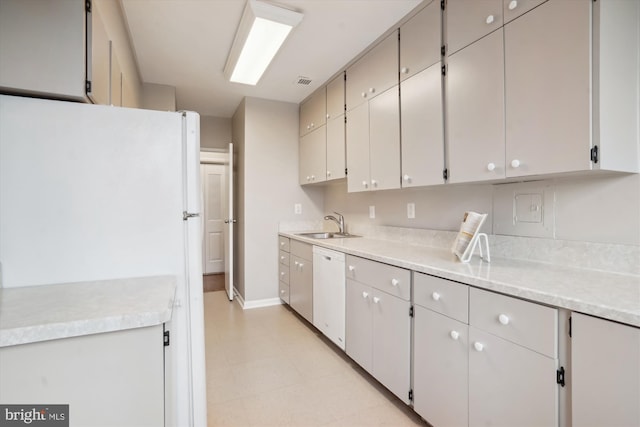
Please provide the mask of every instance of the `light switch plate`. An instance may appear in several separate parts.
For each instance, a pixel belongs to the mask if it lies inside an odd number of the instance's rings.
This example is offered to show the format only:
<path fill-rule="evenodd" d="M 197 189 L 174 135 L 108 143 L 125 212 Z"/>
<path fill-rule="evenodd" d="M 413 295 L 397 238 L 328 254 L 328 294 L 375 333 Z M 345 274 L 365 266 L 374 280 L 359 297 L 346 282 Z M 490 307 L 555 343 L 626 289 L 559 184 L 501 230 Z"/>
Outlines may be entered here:
<path fill-rule="evenodd" d="M 414 219 L 415 217 L 415 204 L 413 203 L 407 203 L 407 218 L 410 219 Z"/>
<path fill-rule="evenodd" d="M 375 206 L 371 205 L 373 206 L 369 206 L 369 218 L 371 219 L 375 219 Z"/>

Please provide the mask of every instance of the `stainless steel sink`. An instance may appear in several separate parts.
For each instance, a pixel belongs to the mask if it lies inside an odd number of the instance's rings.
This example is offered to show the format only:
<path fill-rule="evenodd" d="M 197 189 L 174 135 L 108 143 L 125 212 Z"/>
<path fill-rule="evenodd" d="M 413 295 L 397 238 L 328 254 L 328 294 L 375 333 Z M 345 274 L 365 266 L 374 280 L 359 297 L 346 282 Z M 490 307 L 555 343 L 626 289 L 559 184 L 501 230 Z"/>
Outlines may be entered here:
<path fill-rule="evenodd" d="M 316 239 L 323 239 L 342 238 L 361 237 L 354 235 L 345 233 L 321 232 L 310 232 L 308 233 L 297 233 L 297 235 L 304 237 Z"/>

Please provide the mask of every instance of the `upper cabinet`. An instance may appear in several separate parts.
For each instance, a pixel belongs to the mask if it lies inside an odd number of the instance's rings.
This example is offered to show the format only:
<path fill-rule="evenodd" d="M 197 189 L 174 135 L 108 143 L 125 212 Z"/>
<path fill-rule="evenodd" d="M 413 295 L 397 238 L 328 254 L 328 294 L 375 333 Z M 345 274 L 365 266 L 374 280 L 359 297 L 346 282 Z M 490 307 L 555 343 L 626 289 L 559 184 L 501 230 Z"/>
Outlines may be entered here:
<path fill-rule="evenodd" d="M 447 38 L 447 53 L 452 54 L 490 33 L 502 27 L 503 23 L 503 0 L 448 0 L 446 4 L 447 26 L 446 36 Z"/>
<path fill-rule="evenodd" d="M 19 0 L 1 0 L 0 5 L 0 91 L 48 98 L 118 105 L 122 102 L 122 71 L 110 38 L 108 29 L 116 27 L 103 19 L 95 1 L 69 0 L 61 2 L 53 2 L 42 0 L 25 1 Z M 101 6 L 112 7 L 111 2 L 104 2 Z"/>
<path fill-rule="evenodd" d="M 330 82 L 326 88 L 327 101 L 326 148 L 326 176 L 327 180 L 340 179 L 346 177 L 346 146 L 345 135 L 346 131 L 345 126 L 345 74 L 341 73 Z"/>
<path fill-rule="evenodd" d="M 440 4 L 436 1 L 432 1 L 429 5 L 424 8 L 408 21 L 400 27 L 400 80 L 403 81 L 436 63 L 439 63 L 441 59 L 441 21 Z"/>
<path fill-rule="evenodd" d="M 300 105 L 300 137 L 322 126 L 326 123 L 326 97 L 325 88 L 323 87 L 312 94 L 313 95 Z"/>
<path fill-rule="evenodd" d="M 543 3 L 548 0 L 503 0 L 503 6 L 504 22 L 505 24 L 525 13 L 537 6 Z"/>
<path fill-rule="evenodd" d="M 346 109 L 349 111 L 379 94 L 398 84 L 398 32 L 393 32 L 369 51 L 355 63 L 347 69 L 346 102 Z"/>

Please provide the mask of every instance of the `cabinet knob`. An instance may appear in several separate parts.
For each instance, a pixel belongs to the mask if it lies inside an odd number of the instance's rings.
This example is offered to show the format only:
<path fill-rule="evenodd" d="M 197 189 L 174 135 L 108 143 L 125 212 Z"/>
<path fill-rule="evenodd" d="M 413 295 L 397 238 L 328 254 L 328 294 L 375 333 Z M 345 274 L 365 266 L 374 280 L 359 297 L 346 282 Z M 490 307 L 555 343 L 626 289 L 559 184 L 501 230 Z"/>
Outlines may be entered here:
<path fill-rule="evenodd" d="M 372 179 L 371 182 L 372 186 L 377 187 L 378 183 L 376 180 Z"/>
<path fill-rule="evenodd" d="M 404 174 L 406 175 L 403 175 L 403 180 L 408 182 L 409 180 L 410 182 L 410 176 L 408 174 Z"/>
<path fill-rule="evenodd" d="M 349 271 L 353 272 L 355 269 L 356 268 L 352 265 L 349 265 L 348 268 Z"/>
<path fill-rule="evenodd" d="M 441 296 L 438 292 L 433 292 L 431 296 L 434 301 L 440 301 L 438 300 L 442 297 Z"/>
<path fill-rule="evenodd" d="M 326 171 L 327 178 L 328 177 L 332 176 L 331 175 L 331 171 Z"/>
<path fill-rule="evenodd" d="M 380 302 L 380 298 L 378 297 L 374 297 L 373 300 L 374 303 L 377 304 Z"/>
<path fill-rule="evenodd" d="M 492 24 L 494 21 L 495 20 L 494 15 L 491 15 L 487 16 L 486 20 L 486 24 Z"/>
<path fill-rule="evenodd" d="M 311 175 L 311 180 L 314 181 L 315 181 L 315 175 Z"/>
<path fill-rule="evenodd" d="M 504 314 L 500 314 L 498 317 L 499 322 L 503 325 L 508 325 L 510 321 L 510 320 L 508 316 Z"/>
<path fill-rule="evenodd" d="M 367 93 L 366 92 L 362 92 L 361 95 L 364 99 L 365 98 L 367 97 Z"/>
<path fill-rule="evenodd" d="M 401 73 L 404 74 L 408 74 L 409 70 L 408 67 L 402 67 L 401 69 Z"/>
<path fill-rule="evenodd" d="M 450 337 L 454 340 L 458 340 L 459 336 L 459 333 L 457 331 L 453 330 L 450 333 Z"/>
<path fill-rule="evenodd" d="M 399 282 L 398 280 L 394 278 L 394 279 L 391 280 L 391 285 L 394 287 L 398 287 L 396 286 L 400 283 Z"/>
<path fill-rule="evenodd" d="M 308 175 L 306 178 L 307 181 L 310 181 L 311 179 L 310 175 L 309 177 Z"/>
<path fill-rule="evenodd" d="M 297 262 L 296 260 L 294 263 L 295 266 L 298 266 L 299 264 L 298 260 Z"/>
<path fill-rule="evenodd" d="M 280 293 L 283 294 L 285 293 L 285 290 L 280 290 Z"/>
<path fill-rule="evenodd" d="M 475 342 L 474 345 L 475 350 L 479 352 L 483 351 L 484 347 L 484 345 L 483 344 L 479 342 Z"/>
<path fill-rule="evenodd" d="M 283 276 L 286 274 L 283 272 L 281 272 L 280 275 Z"/>
<path fill-rule="evenodd" d="M 326 118 L 329 119 L 330 119 L 330 114 L 326 114 Z"/>
<path fill-rule="evenodd" d="M 510 10 L 514 10 L 518 5 L 518 4 L 517 0 L 513 0 L 509 2 L 508 9 Z"/>
<path fill-rule="evenodd" d="M 517 159 L 515 159 L 511 161 L 511 166 L 514 168 L 518 168 L 520 165 L 521 164 L 519 160 Z"/>
<path fill-rule="evenodd" d="M 283 256 L 281 256 L 280 259 L 283 260 L 286 258 Z"/>
<path fill-rule="evenodd" d="M 314 127 L 314 123 L 312 122 L 310 125 L 311 129 L 312 128 Z"/>
<path fill-rule="evenodd" d="M 497 166 L 493 163 L 488 163 L 487 168 L 488 171 L 494 171 L 496 167 Z"/>
<path fill-rule="evenodd" d="M 362 181 L 362 185 L 366 188 L 368 187 L 368 185 L 367 181 Z"/>
<path fill-rule="evenodd" d="M 370 87 L 368 91 L 372 94 L 375 93 L 375 88 L 371 87 Z"/>
<path fill-rule="evenodd" d="M 368 299 L 369 294 L 367 292 L 363 291 L 362 293 L 362 297 L 366 299 L 367 297 Z"/>
<path fill-rule="evenodd" d="M 310 125 L 308 125 L 306 127 L 308 131 L 310 129 Z"/>
<path fill-rule="evenodd" d="M 285 244 L 285 242 L 280 242 L 280 246 L 284 246 Z"/>

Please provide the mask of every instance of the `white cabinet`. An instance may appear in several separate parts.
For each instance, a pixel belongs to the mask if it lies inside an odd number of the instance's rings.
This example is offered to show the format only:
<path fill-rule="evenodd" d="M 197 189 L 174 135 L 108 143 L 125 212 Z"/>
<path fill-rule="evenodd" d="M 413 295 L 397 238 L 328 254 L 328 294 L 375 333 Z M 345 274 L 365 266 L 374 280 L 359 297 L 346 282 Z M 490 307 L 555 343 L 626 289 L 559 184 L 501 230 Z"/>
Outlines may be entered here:
<path fill-rule="evenodd" d="M 505 24 L 527 12 L 537 6 L 543 3 L 548 0 L 503 0 L 503 4 L 504 22 Z"/>
<path fill-rule="evenodd" d="M 574 427 L 605 426 L 640 426 L 640 329 L 625 325 L 572 312 L 571 362 L 572 418 Z"/>
<path fill-rule="evenodd" d="M 349 172 L 347 178 L 349 192 L 391 189 L 400 187 L 400 131 L 399 108 L 399 91 L 397 85 L 367 102 L 360 105 L 347 113 L 347 167 Z"/>
<path fill-rule="evenodd" d="M 345 254 L 319 247 L 313 246 L 313 325 L 339 347 L 344 350 L 345 346 Z"/>
<path fill-rule="evenodd" d="M 290 264 L 289 287 L 289 304 L 294 310 L 309 322 L 313 324 L 313 262 L 312 245 L 293 240 L 290 243 Z"/>
<path fill-rule="evenodd" d="M 300 138 L 299 147 L 299 183 L 302 185 L 326 181 L 326 149 L 327 127 L 323 126 L 309 133 Z"/>
<path fill-rule="evenodd" d="M 503 0 L 447 0 L 446 5 L 447 27 L 446 37 L 447 53 L 450 55 L 490 33 L 500 28 L 503 24 Z"/>
<path fill-rule="evenodd" d="M 444 165 L 444 151 L 442 82 L 440 54 L 441 40 L 441 27 L 440 4 L 435 1 L 429 4 L 400 28 L 400 87 L 401 143 L 402 187 L 409 187 L 444 183 L 443 173 Z"/>
<path fill-rule="evenodd" d="M 410 333 L 411 329 L 409 313 L 410 307 L 410 272 L 406 270 L 348 255 L 346 265 L 347 284 L 346 301 L 346 353 L 405 403 L 409 403 L 410 375 Z"/>
<path fill-rule="evenodd" d="M 376 45 L 354 64 L 347 69 L 346 98 L 346 109 L 349 111 L 390 88 L 398 83 L 398 34 L 394 32 Z"/>
<path fill-rule="evenodd" d="M 414 357 L 413 386 L 414 410 L 434 426 L 468 426 L 468 350 L 469 340 L 468 313 L 468 286 L 420 273 L 414 272 L 414 340 L 413 353 Z"/>
<path fill-rule="evenodd" d="M 300 115 L 299 119 L 300 131 L 300 136 L 302 136 L 317 129 L 326 123 L 326 88 L 322 87 L 313 93 L 310 98 L 300 105 Z"/>
<path fill-rule="evenodd" d="M 290 292 L 289 286 L 290 280 L 290 240 L 285 237 L 279 236 L 279 286 L 279 297 L 284 303 L 289 304 L 290 300 L 289 296 Z"/>
<path fill-rule="evenodd" d="M 558 367 L 557 333 L 558 329 L 558 314 L 556 309 L 473 288 L 470 290 L 469 339 L 469 426 L 525 426 L 538 427 L 558 425 L 559 386 L 556 382 L 556 371 Z"/>
<path fill-rule="evenodd" d="M 448 181 L 452 183 L 471 182 L 500 179 L 505 177 L 504 82 L 504 58 L 503 31 L 500 29 L 448 57 L 446 96 L 447 114 Z"/>
<path fill-rule="evenodd" d="M 345 177 L 346 162 L 345 121 L 345 74 L 341 74 L 329 83 L 326 88 L 327 96 L 326 152 L 326 180 L 340 179 Z"/>
<path fill-rule="evenodd" d="M 165 381 L 163 333 L 163 325 L 146 327 L 25 344 L 0 348 L 0 393 L 3 405 L 12 404 L 56 403 L 69 404 L 71 426 L 165 426 Z M 101 410 L 97 408 L 115 408 L 112 410 Z"/>

